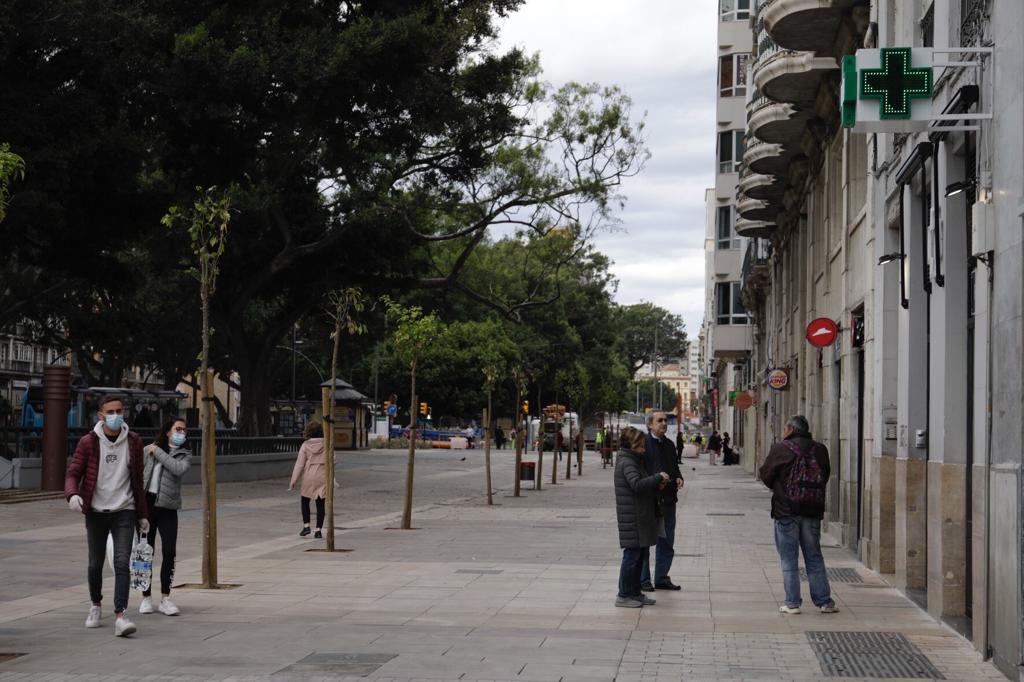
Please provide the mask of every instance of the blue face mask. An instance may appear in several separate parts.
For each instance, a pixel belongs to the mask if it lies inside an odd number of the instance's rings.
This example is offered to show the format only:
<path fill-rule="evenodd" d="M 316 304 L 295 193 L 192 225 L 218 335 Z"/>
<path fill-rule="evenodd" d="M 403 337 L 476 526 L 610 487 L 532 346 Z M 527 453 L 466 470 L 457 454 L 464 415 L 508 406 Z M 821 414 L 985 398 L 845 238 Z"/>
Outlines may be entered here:
<path fill-rule="evenodd" d="M 179 432 L 173 432 L 170 437 L 169 441 L 172 446 L 179 447 L 185 443 L 186 439 L 186 434 Z"/>
<path fill-rule="evenodd" d="M 104 415 L 104 423 L 107 428 L 113 431 L 120 431 L 123 424 L 123 415 L 115 414 Z"/>

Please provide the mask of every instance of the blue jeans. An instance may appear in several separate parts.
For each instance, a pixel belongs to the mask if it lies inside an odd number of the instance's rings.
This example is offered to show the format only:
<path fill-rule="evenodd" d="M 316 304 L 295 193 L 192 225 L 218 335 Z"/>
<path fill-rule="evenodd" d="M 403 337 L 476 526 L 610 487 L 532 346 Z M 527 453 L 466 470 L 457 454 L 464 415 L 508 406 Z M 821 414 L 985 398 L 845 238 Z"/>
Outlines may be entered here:
<path fill-rule="evenodd" d="M 806 517 L 794 516 L 775 520 L 774 525 L 775 542 L 781 563 L 786 606 L 797 607 L 801 605 L 799 566 L 799 551 L 803 552 L 811 599 L 815 606 L 820 607 L 834 604 L 830 593 L 830 589 L 820 545 L 821 520 Z"/>
<path fill-rule="evenodd" d="M 114 613 L 121 613 L 127 609 L 130 576 L 129 561 L 136 524 L 136 515 L 134 510 L 125 510 L 114 512 L 100 512 L 89 510 L 85 516 L 88 546 L 88 569 L 87 573 L 90 598 L 94 604 L 101 604 L 102 597 L 103 566 L 105 562 L 107 535 L 113 536 L 114 586 Z"/>
<path fill-rule="evenodd" d="M 619 579 L 618 598 L 634 598 L 639 599 L 641 594 L 641 572 L 645 560 L 649 553 L 649 547 L 632 547 L 623 549 L 623 554 Z"/>
<path fill-rule="evenodd" d="M 674 541 L 676 522 L 676 504 L 662 502 L 662 508 L 664 515 L 665 538 L 659 537 L 656 546 L 655 558 L 654 585 L 664 584 L 670 582 L 669 572 L 674 558 Z M 651 577 L 649 560 L 644 560 L 641 582 L 651 582 Z"/>

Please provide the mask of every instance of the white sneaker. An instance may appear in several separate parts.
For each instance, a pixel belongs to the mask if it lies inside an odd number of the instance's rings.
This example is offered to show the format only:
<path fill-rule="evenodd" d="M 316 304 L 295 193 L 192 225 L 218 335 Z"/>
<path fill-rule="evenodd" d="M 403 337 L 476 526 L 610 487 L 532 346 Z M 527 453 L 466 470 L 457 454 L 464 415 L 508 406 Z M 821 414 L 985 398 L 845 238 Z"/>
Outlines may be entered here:
<path fill-rule="evenodd" d="M 164 597 L 161 601 L 158 608 L 160 612 L 168 616 L 174 616 L 179 614 L 179 608 L 173 603 L 169 597 Z"/>
<path fill-rule="evenodd" d="M 787 614 L 798 614 L 801 612 L 799 607 L 791 607 L 787 605 L 783 604 L 779 608 L 780 613 Z"/>
<path fill-rule="evenodd" d="M 115 623 L 114 630 L 115 636 L 126 637 L 135 633 L 136 631 L 136 627 L 134 623 L 129 620 L 126 616 L 124 616 L 115 619 Z"/>
<path fill-rule="evenodd" d="M 140 604 L 139 609 L 139 614 L 150 614 L 154 612 L 154 609 L 152 604 L 151 597 L 144 596 Z"/>
<path fill-rule="evenodd" d="M 102 613 L 101 607 L 93 605 L 91 606 L 85 623 L 85 627 L 90 628 L 97 628 L 101 625 L 100 621 Z"/>

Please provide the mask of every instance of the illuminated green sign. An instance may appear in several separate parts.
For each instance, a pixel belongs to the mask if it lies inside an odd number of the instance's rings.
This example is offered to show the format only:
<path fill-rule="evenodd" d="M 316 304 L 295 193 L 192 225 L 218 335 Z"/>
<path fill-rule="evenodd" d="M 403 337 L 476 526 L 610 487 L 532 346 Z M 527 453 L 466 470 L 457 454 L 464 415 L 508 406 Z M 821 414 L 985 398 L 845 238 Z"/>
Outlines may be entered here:
<path fill-rule="evenodd" d="M 858 50 L 856 54 L 843 57 L 840 111 L 843 126 L 866 132 L 905 132 L 925 127 L 932 117 L 931 104 L 933 89 L 932 51 L 927 48 L 915 48 L 901 47 L 876 50 Z"/>

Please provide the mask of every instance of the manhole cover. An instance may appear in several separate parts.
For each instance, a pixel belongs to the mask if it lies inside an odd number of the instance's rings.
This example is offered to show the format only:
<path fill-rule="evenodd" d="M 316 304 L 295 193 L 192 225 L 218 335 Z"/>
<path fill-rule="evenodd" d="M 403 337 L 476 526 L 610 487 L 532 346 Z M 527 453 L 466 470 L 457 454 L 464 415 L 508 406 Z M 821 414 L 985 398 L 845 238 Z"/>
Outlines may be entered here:
<path fill-rule="evenodd" d="M 325 673 L 335 675 L 356 675 L 365 676 L 373 673 L 383 665 L 397 656 L 397 654 L 333 653 L 314 653 L 279 671 L 278 674 L 299 673 Z"/>
<path fill-rule="evenodd" d="M 914 679 L 946 679 L 920 650 L 901 633 L 889 632 L 854 632 L 810 631 L 805 634 L 817 658 L 823 674 L 829 677 L 854 677 L 878 679 L 909 678 Z"/>
<path fill-rule="evenodd" d="M 459 569 L 454 572 L 457 573 L 466 574 L 495 575 L 500 574 L 504 571 L 500 569 Z"/>
<path fill-rule="evenodd" d="M 830 582 L 851 583 L 863 583 L 863 578 L 854 568 L 826 568 L 826 574 Z M 805 568 L 800 568 L 800 579 L 807 582 L 807 577 Z"/>

